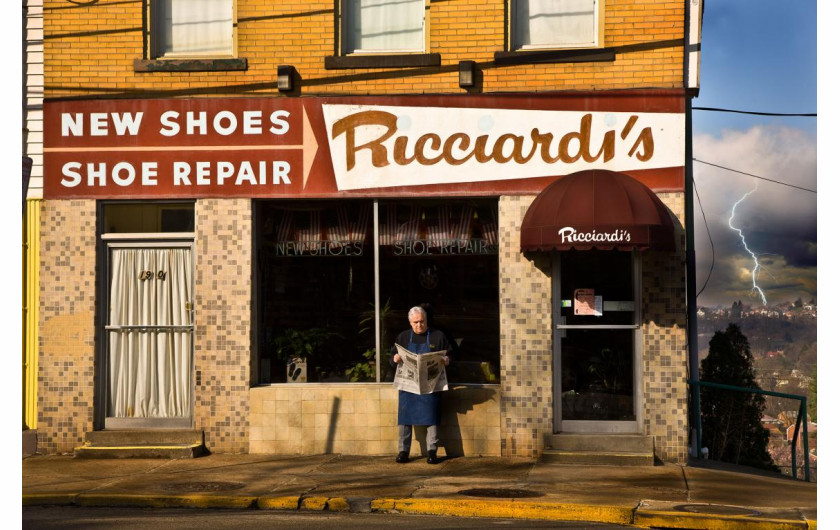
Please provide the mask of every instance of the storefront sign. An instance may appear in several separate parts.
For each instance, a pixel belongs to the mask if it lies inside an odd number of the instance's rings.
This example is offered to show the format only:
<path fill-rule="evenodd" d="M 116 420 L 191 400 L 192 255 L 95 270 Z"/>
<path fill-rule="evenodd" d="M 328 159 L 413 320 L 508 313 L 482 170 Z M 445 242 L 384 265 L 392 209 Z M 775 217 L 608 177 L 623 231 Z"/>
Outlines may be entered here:
<path fill-rule="evenodd" d="M 283 197 L 402 196 L 411 193 L 453 195 L 540 191 L 548 179 L 593 167 L 638 174 L 651 188 L 680 189 L 684 162 L 684 98 L 678 92 L 642 91 L 635 95 L 600 93 L 584 96 L 533 96 L 526 99 L 513 96 L 422 96 L 310 98 L 219 98 L 185 99 L 50 101 L 44 103 L 44 194 L 45 198 Z"/>
<path fill-rule="evenodd" d="M 586 169 L 606 169 L 622 171 L 680 166 L 684 160 L 684 119 L 682 114 L 649 114 L 614 112 L 542 111 L 495 109 L 388 107 L 353 105 L 325 105 L 323 111 L 329 135 L 330 152 L 339 190 L 505 180 L 547 175 L 567 174 Z"/>
<path fill-rule="evenodd" d="M 311 170 L 317 148 L 309 118 L 302 105 L 277 105 L 275 100 L 260 98 L 237 99 L 201 99 L 59 102 L 45 102 L 45 197 L 204 197 L 209 196 L 253 197 L 285 195 L 287 189 L 301 190 Z"/>

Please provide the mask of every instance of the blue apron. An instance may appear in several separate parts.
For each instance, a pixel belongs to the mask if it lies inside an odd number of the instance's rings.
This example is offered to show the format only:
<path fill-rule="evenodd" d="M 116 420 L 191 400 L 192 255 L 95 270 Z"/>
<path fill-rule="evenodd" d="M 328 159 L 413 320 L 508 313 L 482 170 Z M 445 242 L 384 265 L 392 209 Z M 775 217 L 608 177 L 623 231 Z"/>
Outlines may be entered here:
<path fill-rule="evenodd" d="M 439 401 L 441 392 L 419 395 L 399 390 L 398 425 L 436 425 L 440 423 Z M 410 340 L 406 348 L 411 352 L 418 354 L 430 353 L 429 333 L 427 329 L 425 343 L 416 343 Z M 412 331 L 412 340 L 415 335 Z"/>

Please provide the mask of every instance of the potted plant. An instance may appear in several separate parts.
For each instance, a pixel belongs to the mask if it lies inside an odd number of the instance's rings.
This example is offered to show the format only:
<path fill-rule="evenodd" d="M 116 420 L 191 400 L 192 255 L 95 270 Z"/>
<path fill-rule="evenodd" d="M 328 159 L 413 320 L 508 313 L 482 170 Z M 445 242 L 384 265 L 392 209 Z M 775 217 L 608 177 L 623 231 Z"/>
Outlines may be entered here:
<path fill-rule="evenodd" d="M 336 335 L 324 328 L 313 328 L 302 330 L 286 328 L 275 341 L 276 352 L 279 360 L 286 365 L 287 382 L 308 382 L 307 374 L 308 360 L 324 349 L 330 339 Z"/>
<path fill-rule="evenodd" d="M 357 362 L 345 371 L 345 374 L 348 378 L 350 382 L 369 381 L 376 381 L 376 351 L 375 346 L 366 350 L 362 355 L 362 360 Z M 360 329 L 358 334 L 362 335 L 371 333 L 375 329 L 376 317 L 376 310 L 373 308 L 362 313 L 359 322 Z M 384 325 L 385 319 L 391 314 L 390 297 L 380 309 L 379 319 L 382 324 L 380 339 L 380 344 L 384 351 L 391 346 L 386 343 L 386 334 Z M 387 365 L 387 359 L 385 359 L 384 365 Z"/>

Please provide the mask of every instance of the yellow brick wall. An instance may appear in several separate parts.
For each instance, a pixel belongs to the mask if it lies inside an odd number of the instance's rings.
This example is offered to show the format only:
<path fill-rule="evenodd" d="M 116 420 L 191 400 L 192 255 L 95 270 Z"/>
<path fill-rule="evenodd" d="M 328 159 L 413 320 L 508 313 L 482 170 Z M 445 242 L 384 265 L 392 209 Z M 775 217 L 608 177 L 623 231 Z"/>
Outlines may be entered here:
<path fill-rule="evenodd" d="M 136 97 L 276 94 L 276 65 L 293 64 L 303 78 L 300 94 L 459 93 L 465 93 L 457 84 L 457 61 L 476 60 L 483 75 L 482 92 L 651 88 L 678 88 L 682 86 L 683 1 L 677 0 L 604 0 L 603 46 L 616 48 L 616 61 L 504 66 L 493 64 L 493 52 L 505 51 L 505 0 L 453 0 L 427 3 L 429 52 L 441 54 L 441 67 L 382 69 L 325 70 L 324 58 L 334 53 L 334 0 L 283 2 L 272 0 L 237 0 L 236 5 L 237 24 L 236 55 L 249 61 L 247 71 L 209 72 L 134 72 L 133 60 L 145 58 L 142 2 L 69 3 L 64 0 L 45 0 L 45 97 L 79 96 L 98 97 Z"/>

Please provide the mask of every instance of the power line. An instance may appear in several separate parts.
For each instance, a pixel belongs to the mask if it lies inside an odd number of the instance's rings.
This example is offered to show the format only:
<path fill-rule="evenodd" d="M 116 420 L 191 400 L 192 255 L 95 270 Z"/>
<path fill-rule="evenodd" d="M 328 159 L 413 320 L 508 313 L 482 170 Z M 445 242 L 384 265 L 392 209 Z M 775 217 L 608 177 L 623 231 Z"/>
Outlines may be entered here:
<path fill-rule="evenodd" d="M 697 159 L 698 158 L 692 158 L 693 161 L 701 163 L 722 169 L 764 180 L 778 184 L 814 193 L 815 193 L 816 195 L 817 191 L 812 189 L 801 187 L 794 185 L 767 178 L 733 169 L 722 166 Z"/>
<path fill-rule="evenodd" d="M 764 112 L 746 111 L 708 107 L 692 107 L 692 110 L 712 111 L 719 112 L 725 112 L 751 115 L 772 116 L 806 117 L 817 117 L 817 113 L 774 113 Z"/>
<path fill-rule="evenodd" d="M 700 197 L 696 180 L 693 187 L 698 200 L 709 239 L 712 253 L 712 262 L 706 279 L 702 288 L 696 293 L 695 297 L 699 298 L 700 294 L 704 291 L 708 283 L 715 265 L 715 253 L 713 240 L 710 231 Z"/>

